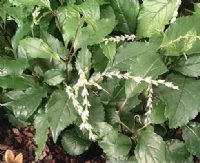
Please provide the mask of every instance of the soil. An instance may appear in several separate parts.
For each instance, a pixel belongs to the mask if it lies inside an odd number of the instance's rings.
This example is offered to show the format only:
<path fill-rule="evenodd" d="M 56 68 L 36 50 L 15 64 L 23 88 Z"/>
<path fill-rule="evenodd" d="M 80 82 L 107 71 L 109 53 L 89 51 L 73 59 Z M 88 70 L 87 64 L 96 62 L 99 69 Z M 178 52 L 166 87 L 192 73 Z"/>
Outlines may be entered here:
<path fill-rule="evenodd" d="M 105 158 L 101 149 L 95 144 L 93 144 L 89 150 L 83 154 L 79 156 L 74 157 L 69 155 L 63 150 L 59 144 L 54 144 L 52 140 L 51 134 L 49 134 L 47 143 L 46 144 L 45 148 L 39 160 L 40 161 L 35 162 L 34 159 L 34 150 L 36 149 L 36 145 L 34 141 L 34 136 L 35 130 L 33 126 L 24 127 L 22 126 L 15 127 L 9 126 L 2 126 L 1 124 L 0 131 L 0 160 L 4 161 L 4 155 L 6 150 L 8 149 L 12 150 L 15 154 L 22 153 L 24 158 L 24 163 L 106 163 Z"/>

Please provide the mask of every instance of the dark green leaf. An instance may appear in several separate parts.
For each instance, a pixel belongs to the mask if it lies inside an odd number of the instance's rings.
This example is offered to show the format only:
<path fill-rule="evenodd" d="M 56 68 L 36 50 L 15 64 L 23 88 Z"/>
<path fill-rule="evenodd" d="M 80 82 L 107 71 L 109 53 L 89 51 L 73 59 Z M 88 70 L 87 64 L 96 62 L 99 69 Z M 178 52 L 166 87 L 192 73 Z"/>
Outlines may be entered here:
<path fill-rule="evenodd" d="M 114 130 L 111 130 L 104 138 L 103 136 L 103 140 L 99 141 L 99 145 L 111 160 L 126 160 L 129 152 L 131 148 L 131 141 L 128 136 L 121 134 Z"/>
<path fill-rule="evenodd" d="M 13 1 L 14 4 L 25 6 L 30 6 L 31 7 L 35 5 L 39 5 L 50 8 L 50 4 L 49 0 L 9 0 L 12 2 Z"/>
<path fill-rule="evenodd" d="M 54 91 L 49 100 L 46 106 L 47 111 L 48 115 L 48 119 L 54 142 L 56 142 L 59 135 L 61 131 L 75 121 L 77 117 L 77 113 L 75 109 L 68 98 L 67 99 L 67 95 L 64 91 L 58 90 L 56 91 Z"/>
<path fill-rule="evenodd" d="M 116 53 L 116 43 L 112 42 L 108 42 L 107 44 L 104 43 L 100 44 L 101 50 L 102 48 L 103 53 L 108 59 L 111 64 L 112 64 L 114 58 Z"/>
<path fill-rule="evenodd" d="M 88 149 L 91 144 L 91 142 L 87 139 L 85 137 L 82 133 L 82 132 L 77 129 L 73 129 L 71 130 L 67 130 L 62 134 L 61 143 L 64 149 L 68 154 L 73 155 L 79 155 L 83 153 L 84 151 L 88 150 Z"/>
<path fill-rule="evenodd" d="M 185 146 L 184 142 L 182 142 L 178 140 L 173 140 L 171 141 L 167 141 L 166 144 L 166 160 L 167 162 L 171 162 L 180 163 L 182 161 L 186 160 L 189 156 L 190 155 Z"/>
<path fill-rule="evenodd" d="M 184 127 L 183 128 L 183 135 L 182 135 L 185 142 L 185 144 L 190 153 L 198 157 L 199 159 L 200 157 L 200 152 L 199 148 L 200 144 L 200 124 L 198 123 L 191 123 L 189 124 Z"/>
<path fill-rule="evenodd" d="M 110 0 L 110 4 L 114 10 L 114 11 L 116 15 L 116 19 L 118 20 L 117 28 L 118 30 L 127 34 L 130 34 L 135 32 L 136 28 L 137 18 L 139 11 L 139 1 L 137 0 Z"/>
<path fill-rule="evenodd" d="M 42 100 L 42 98 L 46 96 L 46 91 L 43 89 L 30 88 L 25 91 L 25 92 L 15 99 L 12 99 L 12 101 L 5 104 L 4 105 L 11 107 L 14 114 L 17 118 L 23 119 L 25 120 L 29 118 L 36 110 L 40 104 Z"/>
<path fill-rule="evenodd" d="M 159 101 L 159 102 L 154 105 L 153 104 L 153 109 L 150 116 L 150 121 L 154 124 L 160 124 L 166 121 L 167 120 L 164 114 L 165 112 L 165 103 L 161 101 Z"/>
<path fill-rule="evenodd" d="M 35 151 L 35 156 L 36 154 L 35 160 L 37 161 L 42 153 L 43 149 L 44 151 L 45 146 L 48 136 L 48 132 L 49 132 L 48 128 L 48 124 L 47 115 L 43 113 L 44 114 L 40 114 L 36 116 L 34 122 L 34 126 L 36 129 L 36 131 L 34 139 L 37 145 L 37 147 Z"/>
<path fill-rule="evenodd" d="M 139 163 L 159 163 L 164 162 L 166 161 L 165 156 L 165 143 L 161 137 L 153 132 L 154 131 L 148 130 L 143 131 L 139 132 L 137 145 L 136 146 L 135 154 L 137 159 Z"/>
<path fill-rule="evenodd" d="M 200 90 L 199 92 L 200 86 L 200 82 L 197 80 L 191 78 L 187 78 L 179 75 L 175 75 L 171 74 L 173 75 L 168 76 L 167 81 L 171 81 L 175 85 L 179 87 L 179 90 L 174 90 L 163 86 L 159 88 L 159 94 L 161 98 L 165 103 L 166 104 L 165 115 L 169 120 L 169 127 L 172 128 L 176 128 L 180 126 L 182 126 L 188 123 L 191 119 L 195 118 L 198 113 L 200 110 L 200 99 L 199 101 L 200 94 Z"/>

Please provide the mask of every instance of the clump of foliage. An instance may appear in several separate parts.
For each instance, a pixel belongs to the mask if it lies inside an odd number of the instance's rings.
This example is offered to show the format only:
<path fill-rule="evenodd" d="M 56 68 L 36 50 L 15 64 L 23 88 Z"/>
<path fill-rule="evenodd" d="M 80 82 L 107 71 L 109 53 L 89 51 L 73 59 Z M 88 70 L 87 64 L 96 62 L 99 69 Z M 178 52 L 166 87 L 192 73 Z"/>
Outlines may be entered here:
<path fill-rule="evenodd" d="M 55 143 L 60 140 L 63 147 L 69 155 L 78 155 L 89 149 L 90 145 L 95 141 L 102 148 L 108 160 L 127 160 L 140 163 L 183 162 L 193 162 L 193 156 L 200 158 L 200 125 L 196 117 L 200 110 L 200 83 L 198 79 L 200 75 L 200 3 L 194 3 L 194 9 L 188 16 L 180 9 L 181 1 L 177 0 L 134 0 L 32 0 L 1 0 L 0 5 L 0 69 L 1 105 L 6 110 L 9 121 L 14 125 L 21 124 L 27 125 L 34 124 L 36 131 L 35 140 L 38 146 L 36 150 L 36 160 L 39 158 L 47 140 L 47 135 L 50 129 Z M 178 131 L 182 131 L 181 138 L 176 137 Z"/>

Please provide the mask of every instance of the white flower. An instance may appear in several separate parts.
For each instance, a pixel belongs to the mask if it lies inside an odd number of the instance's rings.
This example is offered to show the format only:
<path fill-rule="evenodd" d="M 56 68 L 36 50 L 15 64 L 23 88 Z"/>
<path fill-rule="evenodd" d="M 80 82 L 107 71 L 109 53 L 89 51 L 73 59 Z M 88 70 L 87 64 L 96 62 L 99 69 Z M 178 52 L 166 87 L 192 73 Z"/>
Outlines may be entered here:
<path fill-rule="evenodd" d="M 92 128 L 92 126 L 88 123 L 83 123 L 79 126 L 81 130 L 87 129 L 85 130 L 91 130 Z"/>
<path fill-rule="evenodd" d="M 136 83 L 140 84 L 138 83 L 141 83 L 142 79 L 141 77 L 133 77 L 133 79 Z"/>

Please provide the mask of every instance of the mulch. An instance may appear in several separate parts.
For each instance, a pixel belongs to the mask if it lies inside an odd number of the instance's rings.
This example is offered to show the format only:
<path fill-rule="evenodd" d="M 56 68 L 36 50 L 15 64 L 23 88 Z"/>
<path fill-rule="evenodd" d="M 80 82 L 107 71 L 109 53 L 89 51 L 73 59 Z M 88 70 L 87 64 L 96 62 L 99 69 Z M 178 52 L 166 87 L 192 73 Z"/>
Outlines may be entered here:
<path fill-rule="evenodd" d="M 35 130 L 33 126 L 24 127 L 22 126 L 15 127 L 9 126 L 0 126 L 0 162 L 4 160 L 4 154 L 7 149 L 8 149 L 12 150 L 15 154 L 22 153 L 24 158 L 24 163 L 106 163 L 105 158 L 102 151 L 97 145 L 93 144 L 89 150 L 83 154 L 79 156 L 74 157 L 67 154 L 62 148 L 59 144 L 54 144 L 52 140 L 51 134 L 49 134 L 47 144 L 46 142 L 45 148 L 40 158 L 37 162 L 35 162 L 34 157 L 34 152 L 36 148 L 36 145 L 34 141 L 34 136 Z"/>

